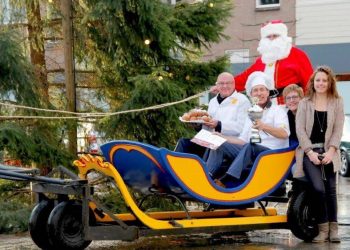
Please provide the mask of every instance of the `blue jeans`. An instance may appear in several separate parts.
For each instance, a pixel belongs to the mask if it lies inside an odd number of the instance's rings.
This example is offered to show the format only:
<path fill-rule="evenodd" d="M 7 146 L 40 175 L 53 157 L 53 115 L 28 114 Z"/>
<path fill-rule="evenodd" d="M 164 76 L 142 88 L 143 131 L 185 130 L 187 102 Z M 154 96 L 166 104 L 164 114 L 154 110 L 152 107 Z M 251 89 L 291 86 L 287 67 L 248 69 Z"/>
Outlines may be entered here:
<path fill-rule="evenodd" d="M 260 153 L 270 149 L 269 148 L 256 144 L 254 144 L 248 143 L 244 145 L 242 149 L 232 163 L 226 173 L 227 174 L 236 178 L 236 179 L 240 179 L 241 177 L 242 172 L 250 166 L 253 165 L 255 160 Z"/>
<path fill-rule="evenodd" d="M 220 147 L 215 150 L 210 151 L 208 159 L 206 163 L 207 167 L 208 167 L 209 173 L 212 177 L 216 175 L 223 163 L 224 159 L 226 159 L 229 161 L 233 161 L 239 153 L 240 151 L 243 147 L 243 145 L 233 144 L 226 142 L 220 146 Z"/>
<path fill-rule="evenodd" d="M 222 164 L 224 159 L 227 159 L 232 161 L 226 173 L 227 174 L 239 180 L 244 169 L 246 169 L 253 164 L 256 158 L 260 153 L 264 151 L 269 150 L 269 148 L 262 146 L 258 144 L 254 144 L 248 143 L 243 145 L 233 144 L 226 142 L 216 150 L 212 150 L 209 155 L 207 163 L 211 176 L 215 176 L 216 173 Z"/>

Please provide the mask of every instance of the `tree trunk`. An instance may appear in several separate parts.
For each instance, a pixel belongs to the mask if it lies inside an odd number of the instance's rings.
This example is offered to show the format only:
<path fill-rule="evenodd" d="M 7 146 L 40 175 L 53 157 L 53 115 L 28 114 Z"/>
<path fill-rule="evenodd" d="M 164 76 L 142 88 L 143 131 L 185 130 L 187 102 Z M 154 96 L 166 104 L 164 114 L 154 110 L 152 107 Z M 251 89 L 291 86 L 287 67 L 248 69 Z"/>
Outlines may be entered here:
<path fill-rule="evenodd" d="M 30 0 L 25 2 L 26 6 L 27 13 L 28 27 L 28 37 L 30 49 L 30 57 L 32 65 L 34 65 L 35 74 L 38 80 L 38 85 L 41 96 L 47 107 L 49 103 L 49 90 L 47 76 L 47 71 L 45 57 L 44 38 L 43 27 L 43 23 L 41 17 L 40 9 L 39 0 Z M 46 175 L 52 170 L 52 166 L 41 165 L 37 167 L 39 167 L 42 175 Z"/>
<path fill-rule="evenodd" d="M 45 57 L 44 41 L 43 24 L 41 18 L 39 2 L 38 0 L 32 0 L 30 1 L 26 1 L 27 16 L 28 22 L 28 33 L 30 49 L 30 56 L 32 64 L 35 66 L 35 72 L 39 81 L 39 88 L 41 92 L 43 99 L 46 104 L 49 104 L 49 95 L 48 88 L 47 73 Z"/>
<path fill-rule="evenodd" d="M 72 4 L 71 0 L 61 0 L 62 26 L 64 54 L 65 70 L 66 100 L 67 98 L 67 110 L 75 112 L 76 110 L 76 99 L 75 84 L 73 72 L 74 68 L 73 55 L 73 41 L 72 18 Z M 77 124 L 75 120 L 70 123 L 68 134 L 69 138 L 69 148 L 70 152 L 75 153 L 77 152 Z"/>

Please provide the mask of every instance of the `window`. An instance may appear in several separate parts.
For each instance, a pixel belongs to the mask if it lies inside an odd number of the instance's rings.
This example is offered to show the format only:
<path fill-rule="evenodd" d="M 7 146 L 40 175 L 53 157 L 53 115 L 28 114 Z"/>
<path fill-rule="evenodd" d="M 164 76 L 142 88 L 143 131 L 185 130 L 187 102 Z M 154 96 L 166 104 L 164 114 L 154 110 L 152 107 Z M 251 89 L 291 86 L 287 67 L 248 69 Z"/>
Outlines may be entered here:
<path fill-rule="evenodd" d="M 199 106 L 200 106 L 202 107 L 203 106 L 207 106 L 208 105 L 211 98 L 212 98 L 210 92 L 208 91 L 200 97 L 199 98 L 199 104 L 198 102 Z M 213 85 L 216 83 L 210 83 Z"/>
<path fill-rule="evenodd" d="M 0 0 L 0 22 L 1 24 L 18 23 L 25 23 L 26 21 L 26 15 L 25 8 L 16 6 L 14 2 L 13 4 L 12 1 L 8 0 Z"/>
<path fill-rule="evenodd" d="M 234 50 L 227 50 L 225 51 L 225 55 L 229 55 L 228 56 L 230 60 L 230 63 L 249 63 L 249 49 L 238 49 Z"/>
<path fill-rule="evenodd" d="M 280 5 L 280 0 L 256 0 L 256 8 L 259 9 L 265 9 L 263 10 L 270 9 L 279 9 Z"/>
<path fill-rule="evenodd" d="M 262 5 L 277 4 L 279 4 L 280 1 L 278 0 L 260 0 L 261 4 Z"/>
<path fill-rule="evenodd" d="M 182 1 L 180 0 L 164 0 L 161 2 L 169 3 L 167 4 L 175 5 L 176 3 Z"/>

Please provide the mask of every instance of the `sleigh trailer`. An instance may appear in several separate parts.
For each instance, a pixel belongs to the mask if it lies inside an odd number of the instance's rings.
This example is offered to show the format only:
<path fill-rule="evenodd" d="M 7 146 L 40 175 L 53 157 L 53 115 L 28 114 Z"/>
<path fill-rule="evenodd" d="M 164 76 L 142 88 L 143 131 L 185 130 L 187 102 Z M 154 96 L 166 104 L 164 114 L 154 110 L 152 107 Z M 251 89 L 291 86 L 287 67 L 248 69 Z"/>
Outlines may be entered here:
<path fill-rule="evenodd" d="M 196 155 L 175 152 L 143 143 L 122 140 L 110 142 L 100 146 L 104 156 L 83 155 L 73 163 L 79 170 L 78 176 L 63 168 L 61 169 L 69 179 L 63 179 L 38 176 L 35 171 L 12 167 L 0 166 L 0 178 L 31 182 L 31 191 L 36 194 L 37 202 L 30 216 L 29 225 L 30 234 L 36 245 L 43 249 L 84 249 L 94 240 L 115 240 L 132 241 L 140 237 L 162 235 L 229 232 L 282 228 L 289 229 L 299 238 L 308 241 L 318 233 L 312 213 L 312 197 L 303 183 L 295 183 L 291 196 L 276 197 L 271 195 L 284 183 L 294 162 L 294 152 L 296 145 L 283 149 L 265 151 L 259 155 L 249 173 L 242 182 L 231 188 L 218 187 L 209 176 L 205 163 Z M 113 180 L 130 212 L 115 214 L 111 212 L 94 198 L 95 186 L 88 181 L 88 174 L 92 171 L 97 172 Z M 178 211 L 168 211 L 150 212 L 143 208 L 144 201 L 151 196 L 166 198 L 178 203 L 183 208 Z M 277 208 L 266 206 L 270 202 L 289 202 L 287 214 L 278 214 Z M 202 209 L 188 211 L 186 201 L 195 201 L 203 204 Z M 137 201 L 130 189 L 143 193 L 144 199 Z M 256 203 L 260 205 L 251 207 Z"/>

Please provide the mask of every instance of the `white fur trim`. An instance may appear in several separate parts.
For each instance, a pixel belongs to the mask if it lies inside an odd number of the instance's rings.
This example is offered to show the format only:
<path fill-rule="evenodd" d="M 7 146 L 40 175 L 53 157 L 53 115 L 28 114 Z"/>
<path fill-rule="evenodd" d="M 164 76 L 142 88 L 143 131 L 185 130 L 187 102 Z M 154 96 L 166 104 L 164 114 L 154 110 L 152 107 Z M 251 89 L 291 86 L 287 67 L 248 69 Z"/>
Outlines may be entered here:
<path fill-rule="evenodd" d="M 261 37 L 264 38 L 270 35 L 275 34 L 286 37 L 288 34 L 288 30 L 287 26 L 283 23 L 268 23 L 268 24 L 262 27 L 261 30 Z"/>

